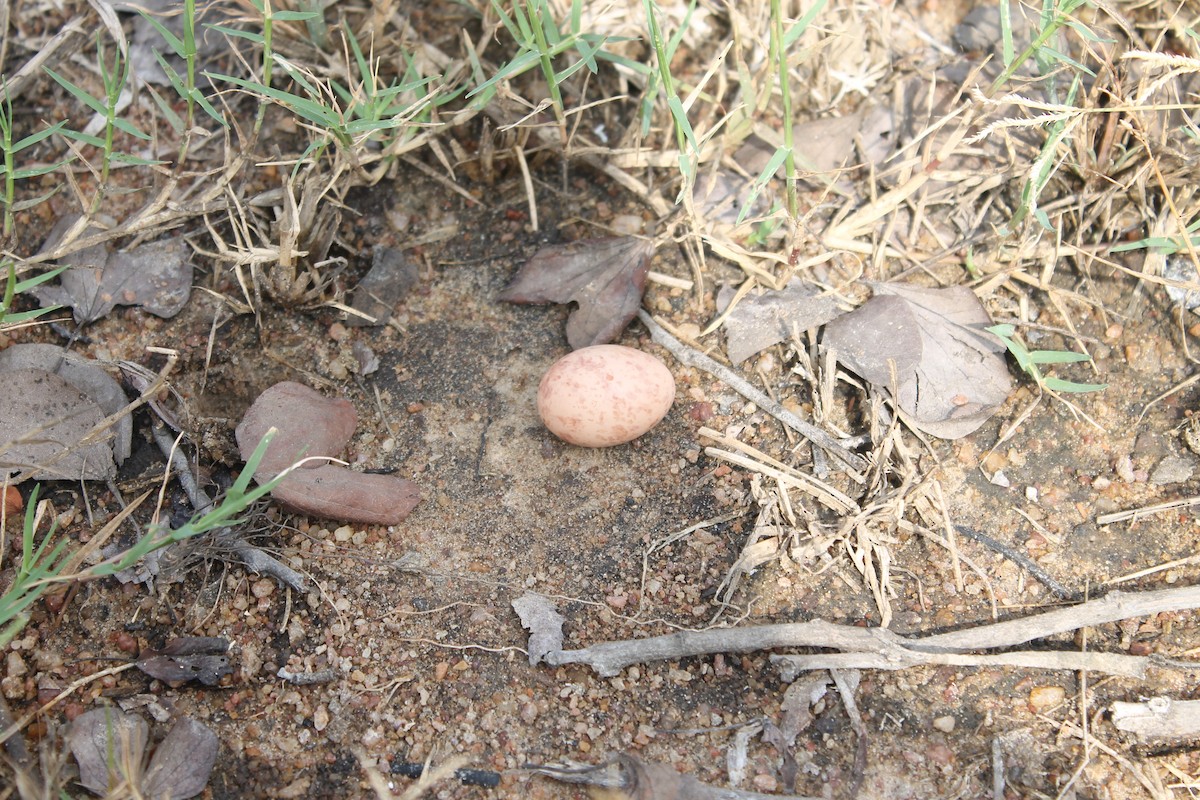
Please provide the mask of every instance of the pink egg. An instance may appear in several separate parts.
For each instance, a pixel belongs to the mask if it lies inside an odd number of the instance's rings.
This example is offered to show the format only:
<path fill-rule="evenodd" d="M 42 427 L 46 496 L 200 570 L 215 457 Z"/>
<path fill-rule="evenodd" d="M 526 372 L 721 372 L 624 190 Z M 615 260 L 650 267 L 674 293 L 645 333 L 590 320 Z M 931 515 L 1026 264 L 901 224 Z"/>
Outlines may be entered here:
<path fill-rule="evenodd" d="M 569 443 L 587 447 L 604 447 L 627 443 L 647 432 L 664 417 L 674 401 L 675 385 L 673 377 L 665 365 L 655 357 L 636 349 L 615 345 L 596 345 L 571 352 L 552 365 L 541 381 L 537 395 L 538 412 L 547 428 L 558 437 Z"/>

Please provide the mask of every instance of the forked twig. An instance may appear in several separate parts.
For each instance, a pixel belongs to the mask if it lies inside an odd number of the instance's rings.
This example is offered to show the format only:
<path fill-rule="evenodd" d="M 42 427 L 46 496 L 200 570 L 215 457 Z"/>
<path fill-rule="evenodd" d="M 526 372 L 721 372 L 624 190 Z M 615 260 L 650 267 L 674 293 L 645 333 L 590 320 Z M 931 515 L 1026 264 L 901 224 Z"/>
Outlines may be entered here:
<path fill-rule="evenodd" d="M 832 623 L 823 620 L 697 631 L 683 631 L 644 639 L 606 642 L 575 650 L 552 651 L 544 659 L 551 665 L 578 663 L 588 665 L 606 678 L 633 664 L 708 654 L 799 647 L 825 648 L 844 652 L 816 657 L 776 656 L 771 660 L 787 669 L 871 667 L 881 669 L 901 669 L 918 664 L 939 663 L 973 666 L 1020 666 L 1051 669 L 1084 669 L 1142 678 L 1152 659 L 1118 654 L 1037 651 L 970 656 L 971 651 L 1010 647 L 1052 635 L 1129 618 L 1200 607 L 1200 587 L 1183 587 L 1140 593 L 1112 592 L 1103 598 L 1026 617 L 946 633 L 907 638 L 881 628 L 863 628 Z"/>

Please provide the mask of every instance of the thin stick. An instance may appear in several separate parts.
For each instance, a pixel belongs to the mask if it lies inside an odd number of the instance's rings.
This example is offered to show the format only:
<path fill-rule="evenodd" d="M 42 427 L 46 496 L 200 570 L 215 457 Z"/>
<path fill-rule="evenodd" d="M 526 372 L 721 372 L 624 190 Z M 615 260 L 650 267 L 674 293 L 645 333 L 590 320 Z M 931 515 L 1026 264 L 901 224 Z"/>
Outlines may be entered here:
<path fill-rule="evenodd" d="M 0 733 L 0 743 L 4 742 L 28 724 L 40 714 L 49 710 L 80 688 L 103 677 L 120 673 L 137 666 L 137 662 L 132 662 L 112 667 L 76 680 L 47 703 L 33 710 L 19 719 Z"/>
<path fill-rule="evenodd" d="M 1137 519 L 1143 516 L 1190 506 L 1200 503 L 1200 496 L 1193 497 L 1170 501 L 1126 511 L 1116 512 L 1099 516 L 1096 520 L 1097 524 L 1104 525 L 1131 519 Z"/>
<path fill-rule="evenodd" d="M 1031 616 L 947 633 L 913 638 L 902 637 L 885 629 L 840 625 L 823 620 L 697 631 L 690 630 L 638 640 L 604 642 L 582 649 L 550 652 L 544 660 L 554 666 L 578 662 L 593 667 L 602 677 L 612 677 L 631 664 L 723 652 L 743 652 L 777 648 L 814 647 L 838 650 L 859 655 L 872 654 L 903 667 L 910 658 L 919 663 L 929 654 L 957 655 L 979 650 L 1008 647 L 1081 628 L 1129 618 L 1200 607 L 1200 587 L 1183 587 L 1142 593 L 1113 592 L 1100 599 Z M 1124 673 L 1137 667 L 1143 670 L 1150 662 L 1106 654 L 1059 654 L 1071 670 L 1083 668 L 1077 658 L 1088 656 L 1087 669 Z M 1003 658 L 1013 654 L 990 656 L 991 663 L 1003 664 Z"/>
<path fill-rule="evenodd" d="M 666 349 L 682 363 L 707 372 L 720 380 L 775 418 L 855 471 L 862 472 L 869 466 L 865 459 L 845 448 L 826 432 L 804 421 L 758 390 L 731 370 L 705 355 L 685 346 L 671 335 L 644 310 L 638 310 L 638 317 L 649 330 L 653 341 Z"/>

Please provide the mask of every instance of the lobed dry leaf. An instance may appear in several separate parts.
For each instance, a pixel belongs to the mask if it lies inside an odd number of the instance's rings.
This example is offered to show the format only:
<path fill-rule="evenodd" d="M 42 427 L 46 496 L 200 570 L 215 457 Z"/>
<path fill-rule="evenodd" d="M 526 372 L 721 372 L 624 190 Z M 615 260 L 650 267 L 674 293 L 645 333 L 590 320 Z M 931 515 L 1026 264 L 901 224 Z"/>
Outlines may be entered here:
<path fill-rule="evenodd" d="M 654 246 L 653 242 L 633 237 L 609 237 L 582 240 L 563 245 L 548 246 L 540 250 L 521 268 L 513 281 L 499 295 L 499 300 L 521 304 L 576 303 L 577 307 L 570 313 L 566 328 L 568 342 L 573 349 L 611 342 L 618 338 L 640 307 Z"/>
<path fill-rule="evenodd" d="M 75 321 L 81 325 L 106 317 L 117 305 L 137 305 L 150 313 L 163 318 L 173 317 L 180 312 L 190 297 L 193 273 L 187 246 L 182 239 L 168 239 L 141 245 L 130 251 L 108 252 L 104 246 L 98 245 L 77 254 L 72 260 L 73 266 L 62 273 L 59 285 L 37 286 L 32 292 L 45 305 L 61 304 L 72 307 Z"/>

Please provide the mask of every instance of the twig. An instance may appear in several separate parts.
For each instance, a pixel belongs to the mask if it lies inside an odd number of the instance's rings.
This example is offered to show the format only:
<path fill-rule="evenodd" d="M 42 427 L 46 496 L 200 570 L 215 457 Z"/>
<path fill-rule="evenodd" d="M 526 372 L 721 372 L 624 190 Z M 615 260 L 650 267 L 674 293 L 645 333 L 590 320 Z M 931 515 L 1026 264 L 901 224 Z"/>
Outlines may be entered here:
<path fill-rule="evenodd" d="M 260 549 L 250 545 L 230 527 L 214 530 L 209 536 L 214 539 L 223 539 L 245 566 L 254 572 L 272 577 L 300 593 L 308 593 L 308 583 L 305 577 Z M 199 487 L 192 474 L 186 459 L 162 424 L 156 423 L 153 427 L 153 435 L 156 443 L 175 471 L 184 490 L 197 513 L 205 513 L 213 507 L 213 500 Z"/>
<path fill-rule="evenodd" d="M 276 674 L 280 679 L 295 685 L 314 685 L 333 682 L 337 677 L 337 673 L 333 670 L 323 670 L 312 672 L 293 673 L 287 670 L 286 667 L 281 667 Z"/>
<path fill-rule="evenodd" d="M 636 798 L 649 797 L 675 797 L 693 800 L 816 800 L 816 798 L 762 793 L 716 787 L 705 784 L 690 776 L 679 773 L 669 765 L 642 761 L 630 755 L 620 754 L 596 765 L 579 764 L 570 762 L 563 765 L 544 765 L 528 764 L 523 767 L 527 771 L 563 782 L 598 787 L 595 796 Z M 601 790 L 618 790 L 609 792 Z"/>
<path fill-rule="evenodd" d="M 979 531 L 959 525 L 954 527 L 957 532 L 991 549 L 1024 569 L 1056 595 L 1063 599 L 1073 599 L 1079 596 L 1057 581 L 1034 561 L 1022 553 L 1002 543 Z"/>
<path fill-rule="evenodd" d="M 868 739 L 868 732 L 853 696 L 858 684 L 858 672 L 853 672 L 846 676 L 840 669 L 830 669 L 829 672 L 835 683 L 850 721 L 851 727 L 856 735 L 856 753 L 853 768 L 852 781 L 849 793 L 851 800 L 855 800 L 860 792 L 865 775 Z"/>
<path fill-rule="evenodd" d="M 806 422 L 754 387 L 731 370 L 705 355 L 685 346 L 671 335 L 644 310 L 638 310 L 638 317 L 649 330 L 653 341 L 666 349 L 682 363 L 707 372 L 720 380 L 778 420 L 852 469 L 859 472 L 866 470 L 869 465 L 866 459 L 846 449 L 828 433 Z"/>
<path fill-rule="evenodd" d="M 1146 658 L 1102 653 L 1008 653 L 985 656 L 967 656 L 972 651 L 1009 647 L 1051 635 L 1128 618 L 1200 607 L 1200 587 L 1184 587 L 1141 593 L 1112 592 L 1100 599 L 1023 618 L 923 637 L 904 638 L 885 629 L 840 625 L 823 620 L 699 631 L 685 631 L 637 640 L 605 642 L 581 649 L 550 652 L 544 660 L 554 666 L 578 662 L 590 666 L 602 676 L 610 678 L 632 664 L 722 652 L 743 652 L 775 648 L 814 647 L 844 651 L 845 658 L 838 662 L 836 655 L 824 655 L 820 668 L 862 666 L 898 669 L 921 663 L 954 663 L 972 666 L 1009 665 L 1071 670 L 1086 669 L 1141 678 L 1152 661 Z M 778 657 L 786 664 L 796 656 Z"/>
<path fill-rule="evenodd" d="M 1200 503 L 1200 495 L 1187 498 L 1174 500 L 1130 510 L 1101 515 L 1096 520 L 1096 524 L 1105 525 L 1131 519 L 1135 520 L 1143 516 L 1190 506 Z"/>

